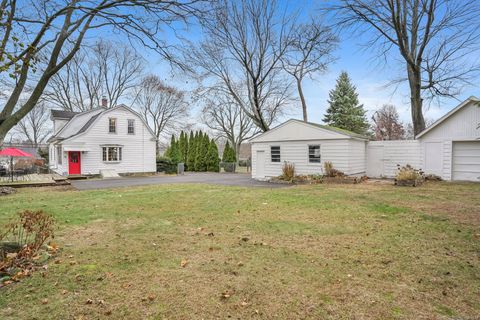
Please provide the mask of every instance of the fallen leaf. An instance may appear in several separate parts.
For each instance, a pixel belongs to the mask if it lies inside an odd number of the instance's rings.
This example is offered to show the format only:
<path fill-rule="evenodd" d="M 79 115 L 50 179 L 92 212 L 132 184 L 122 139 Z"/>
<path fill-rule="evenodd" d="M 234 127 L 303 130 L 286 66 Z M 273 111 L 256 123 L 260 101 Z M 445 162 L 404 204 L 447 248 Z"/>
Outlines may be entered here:
<path fill-rule="evenodd" d="M 7 253 L 6 257 L 9 259 L 15 259 L 17 257 L 17 253 Z"/>

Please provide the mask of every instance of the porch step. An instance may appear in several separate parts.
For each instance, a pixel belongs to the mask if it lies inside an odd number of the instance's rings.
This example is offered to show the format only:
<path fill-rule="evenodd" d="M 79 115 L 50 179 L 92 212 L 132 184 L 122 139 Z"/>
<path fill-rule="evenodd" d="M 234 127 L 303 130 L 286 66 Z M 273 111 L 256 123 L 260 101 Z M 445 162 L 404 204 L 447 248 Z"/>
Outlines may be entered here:
<path fill-rule="evenodd" d="M 102 178 L 118 178 L 120 177 L 116 171 L 112 169 L 109 169 L 105 170 L 100 170 L 100 174 Z"/>
<path fill-rule="evenodd" d="M 66 177 L 70 180 L 79 180 L 88 179 L 88 176 L 82 175 L 69 175 Z"/>

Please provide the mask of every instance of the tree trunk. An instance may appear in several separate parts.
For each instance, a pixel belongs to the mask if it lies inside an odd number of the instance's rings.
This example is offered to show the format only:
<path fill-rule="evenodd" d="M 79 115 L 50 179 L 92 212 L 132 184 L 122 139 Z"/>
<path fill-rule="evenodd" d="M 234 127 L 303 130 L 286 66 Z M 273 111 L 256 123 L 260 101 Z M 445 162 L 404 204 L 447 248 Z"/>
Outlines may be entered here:
<path fill-rule="evenodd" d="M 412 122 L 414 130 L 414 135 L 417 135 L 425 129 L 425 122 L 423 114 L 423 100 L 421 96 L 421 79 L 420 72 L 412 67 L 408 65 L 408 78 L 410 87 L 411 97 L 411 108 Z"/>
<path fill-rule="evenodd" d="M 301 101 L 303 113 L 303 119 L 306 123 L 308 120 L 307 111 L 307 107 L 305 98 L 303 92 L 301 81 L 302 80 L 298 78 L 296 79 L 297 83 L 297 87 L 299 96 Z"/>
<path fill-rule="evenodd" d="M 7 130 L 7 128 L 0 125 L 0 147 L 3 146 L 5 138 L 9 130 L 8 128 Z"/>
<path fill-rule="evenodd" d="M 238 143 L 233 144 L 235 147 L 236 162 L 236 166 L 240 165 L 239 164 L 239 160 L 240 148 L 241 144 L 240 142 Z"/>

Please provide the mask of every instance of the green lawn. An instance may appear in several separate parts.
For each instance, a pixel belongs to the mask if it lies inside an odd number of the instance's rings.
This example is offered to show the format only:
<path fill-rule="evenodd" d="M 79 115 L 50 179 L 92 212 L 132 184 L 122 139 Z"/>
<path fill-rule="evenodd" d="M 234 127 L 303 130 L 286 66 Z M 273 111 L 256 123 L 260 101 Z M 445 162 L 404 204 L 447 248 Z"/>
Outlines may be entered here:
<path fill-rule="evenodd" d="M 245 319 L 480 319 L 480 184 L 431 183 L 419 188 L 403 188 L 368 183 L 357 185 L 333 185 L 301 186 L 283 189 L 270 189 L 199 185 L 164 185 L 111 190 L 83 191 L 56 189 L 20 189 L 17 195 L 0 198 L 0 221 L 4 221 L 22 209 L 41 209 L 54 215 L 59 225 L 56 240 L 62 249 L 46 270 L 0 290 L 0 319 L 224 319 L 228 317 Z"/>

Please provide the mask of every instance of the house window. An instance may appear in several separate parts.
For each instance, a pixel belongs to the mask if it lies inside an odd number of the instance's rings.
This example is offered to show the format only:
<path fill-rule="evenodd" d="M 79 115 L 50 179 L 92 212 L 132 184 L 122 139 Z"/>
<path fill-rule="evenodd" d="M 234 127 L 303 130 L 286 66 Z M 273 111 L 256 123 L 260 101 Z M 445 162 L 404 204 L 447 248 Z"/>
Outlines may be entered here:
<path fill-rule="evenodd" d="M 309 145 L 308 148 L 308 152 L 309 162 L 312 163 L 319 163 L 321 162 L 320 149 L 320 145 Z"/>
<path fill-rule="evenodd" d="M 116 118 L 109 118 L 109 133 L 116 133 Z"/>
<path fill-rule="evenodd" d="M 133 134 L 135 133 L 134 120 L 135 119 L 128 119 L 128 134 Z"/>
<path fill-rule="evenodd" d="M 122 147 L 102 147 L 102 158 L 104 162 L 118 162 L 122 160 Z"/>
<path fill-rule="evenodd" d="M 271 162 L 279 162 L 281 161 L 280 150 L 280 146 L 271 146 Z"/>
<path fill-rule="evenodd" d="M 62 165 L 62 148 L 60 144 L 58 147 L 57 145 L 57 163 L 58 165 Z"/>

